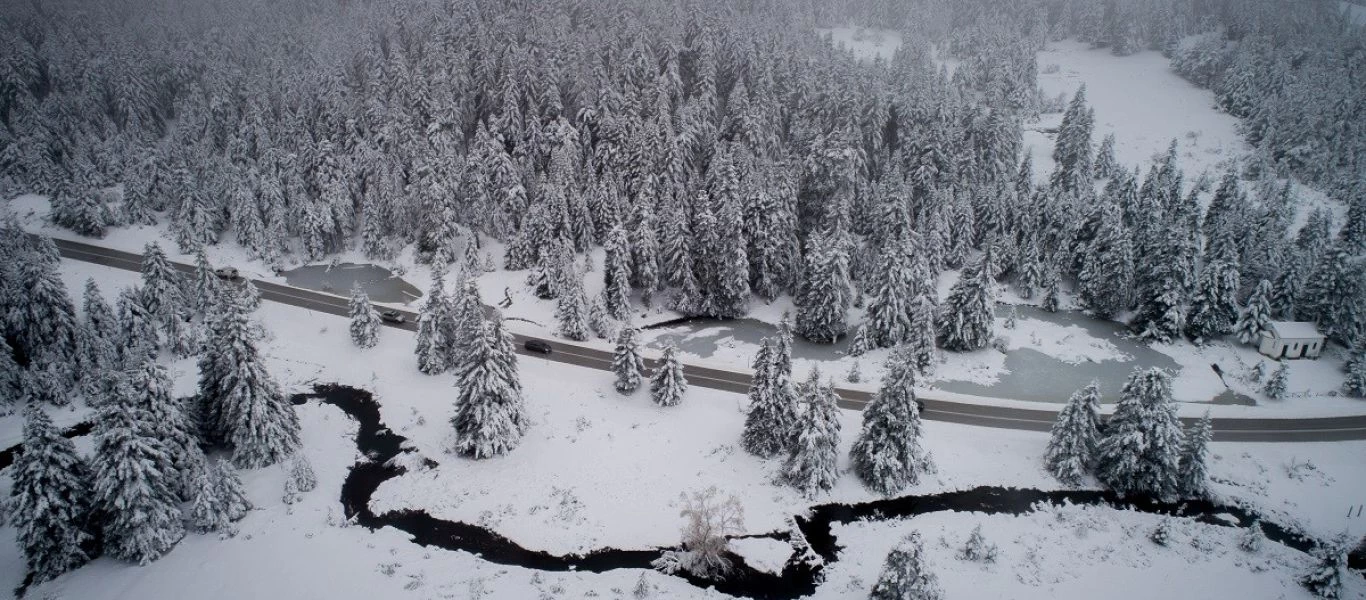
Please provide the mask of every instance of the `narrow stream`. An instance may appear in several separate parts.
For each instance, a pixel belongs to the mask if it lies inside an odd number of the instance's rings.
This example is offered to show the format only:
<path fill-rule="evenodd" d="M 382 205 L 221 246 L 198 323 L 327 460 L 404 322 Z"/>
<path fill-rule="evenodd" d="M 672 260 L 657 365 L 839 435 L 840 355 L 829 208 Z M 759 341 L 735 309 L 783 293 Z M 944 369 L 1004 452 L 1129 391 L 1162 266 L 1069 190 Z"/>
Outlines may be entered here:
<path fill-rule="evenodd" d="M 85 421 L 76 424 L 62 431 L 62 436 L 69 439 L 86 435 L 90 433 L 93 429 L 93 422 L 89 421 Z M 23 451 L 22 443 L 0 450 L 0 470 L 11 466 L 16 456 Z"/>
<path fill-rule="evenodd" d="M 297 405 L 313 398 L 337 407 L 358 421 L 357 448 L 366 458 L 352 467 L 341 489 L 341 500 L 347 517 L 372 530 L 387 526 L 409 533 L 417 544 L 473 553 L 487 561 L 539 570 L 603 572 L 618 569 L 652 569 L 650 563 L 672 548 L 634 550 L 605 548 L 582 555 L 557 555 L 525 548 L 489 530 L 468 523 L 442 520 L 417 509 L 376 514 L 369 507 L 370 498 L 382 483 L 405 472 L 403 468 L 387 464 L 402 451 L 406 438 L 394 433 L 381 422 L 379 406 L 368 391 L 334 385 L 318 385 L 313 393 L 296 395 L 293 400 Z M 1203 500 L 1166 503 L 1144 498 L 1122 498 L 1110 491 L 1050 491 L 984 486 L 967 490 L 875 500 L 857 504 L 828 504 L 813 506 L 805 516 L 797 516 L 798 527 L 812 548 L 827 564 L 838 560 L 841 550 L 831 526 L 861 520 L 888 520 L 950 510 L 988 514 L 1027 514 L 1043 504 L 1106 505 L 1117 509 L 1192 518 L 1211 525 L 1232 526 L 1220 516 L 1234 519 L 1241 528 L 1259 520 L 1268 539 L 1307 553 L 1320 543 L 1240 507 L 1219 505 Z M 734 568 L 724 580 L 705 579 L 683 574 L 678 575 L 698 587 L 712 587 L 725 594 L 761 599 L 794 599 L 813 594 L 822 577 L 820 568 L 790 559 L 781 574 L 771 574 L 748 566 L 739 556 L 731 556 Z M 1359 550 L 1349 556 L 1349 567 L 1358 570 L 1366 569 L 1366 553 Z M 786 532 L 746 536 L 788 541 Z"/>

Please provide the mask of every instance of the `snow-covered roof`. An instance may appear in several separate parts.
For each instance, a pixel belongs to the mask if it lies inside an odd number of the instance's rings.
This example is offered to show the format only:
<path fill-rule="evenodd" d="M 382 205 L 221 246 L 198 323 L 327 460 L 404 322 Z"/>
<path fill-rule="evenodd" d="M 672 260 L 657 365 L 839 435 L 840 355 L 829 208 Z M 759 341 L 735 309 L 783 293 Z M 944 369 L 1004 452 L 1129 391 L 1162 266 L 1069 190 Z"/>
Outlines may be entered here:
<path fill-rule="evenodd" d="M 1324 337 L 1317 329 L 1315 324 L 1310 322 L 1274 321 L 1270 323 L 1270 327 L 1275 336 L 1281 339 L 1320 339 Z"/>

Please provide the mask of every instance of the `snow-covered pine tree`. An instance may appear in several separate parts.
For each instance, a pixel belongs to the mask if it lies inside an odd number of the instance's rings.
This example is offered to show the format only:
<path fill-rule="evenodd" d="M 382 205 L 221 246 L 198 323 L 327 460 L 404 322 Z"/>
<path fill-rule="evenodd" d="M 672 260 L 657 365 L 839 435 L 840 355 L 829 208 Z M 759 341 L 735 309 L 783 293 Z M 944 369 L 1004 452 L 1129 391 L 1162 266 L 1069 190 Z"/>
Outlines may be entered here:
<path fill-rule="evenodd" d="M 214 462 L 212 469 L 214 473 L 214 482 L 221 509 L 229 522 L 236 521 L 244 517 L 252 506 L 244 491 L 244 486 L 236 469 L 230 461 L 219 460 Z"/>
<path fill-rule="evenodd" d="M 677 348 L 672 345 L 665 347 L 658 366 L 650 377 L 650 386 L 651 396 L 656 405 L 668 407 L 678 405 L 686 392 L 688 383 L 684 375 L 682 366 L 677 357 Z"/>
<path fill-rule="evenodd" d="M 1115 152 L 1115 134 L 1109 133 L 1103 138 L 1095 157 L 1094 170 L 1094 176 L 1098 179 L 1108 179 L 1114 176 L 1121 167 L 1116 161 Z"/>
<path fill-rule="evenodd" d="M 373 348 L 377 343 L 381 320 L 378 312 L 370 302 L 365 291 L 358 282 L 352 288 L 349 304 L 350 322 L 350 333 L 353 343 L 359 348 Z"/>
<path fill-rule="evenodd" d="M 1053 157 L 1056 167 L 1050 179 L 1050 186 L 1056 190 L 1081 194 L 1089 191 L 1092 184 L 1092 155 L 1091 138 L 1094 120 L 1092 112 L 1086 105 L 1086 89 L 1084 84 L 1076 93 L 1065 112 L 1059 130 L 1053 153 Z"/>
<path fill-rule="evenodd" d="M 144 358 L 155 357 L 160 341 L 160 336 L 155 324 L 155 318 L 147 309 L 144 303 L 144 296 L 139 288 L 128 287 L 121 290 L 117 302 L 118 317 L 120 324 L 120 339 L 119 350 L 121 360 L 127 365 L 138 365 Z"/>
<path fill-rule="evenodd" d="M 276 463 L 299 447 L 300 435 L 296 413 L 266 370 L 256 346 L 251 323 L 237 291 L 229 289 L 225 291 L 219 314 L 211 323 L 205 352 L 199 360 L 200 377 L 199 394 L 209 440 L 232 445 L 232 461 L 243 468 L 257 468 Z"/>
<path fill-rule="evenodd" d="M 14 403 L 20 396 L 22 391 L 23 371 L 14 358 L 14 351 L 2 335 L 0 335 L 0 406 L 5 406 Z"/>
<path fill-rule="evenodd" d="M 837 239 L 814 235 L 808 244 L 802 282 L 799 288 L 796 300 L 797 310 L 796 331 L 806 339 L 818 343 L 833 343 L 847 331 L 847 311 L 852 300 L 851 287 L 849 280 L 849 262 L 847 253 Z"/>
<path fill-rule="evenodd" d="M 298 492 L 305 493 L 311 491 L 316 488 L 317 484 L 316 476 L 309 460 L 302 452 L 297 452 L 290 460 L 289 480 L 294 484 L 295 488 Z"/>
<path fill-rule="evenodd" d="M 611 317 L 620 321 L 625 321 L 629 318 L 630 306 L 630 272 L 629 268 L 630 248 L 626 232 L 622 227 L 617 226 L 610 229 L 605 245 L 605 256 L 603 268 L 604 283 L 603 294 L 607 312 Z"/>
<path fill-rule="evenodd" d="M 13 296 L 7 321 L 9 329 L 20 350 L 30 357 L 48 354 L 54 361 L 65 363 L 76 358 L 77 321 L 73 304 L 55 266 L 44 260 L 27 260 L 19 266 L 17 279 L 11 283 L 13 289 L 23 291 Z"/>
<path fill-rule="evenodd" d="M 753 362 L 754 374 L 749 392 L 749 406 L 740 445 L 747 451 L 762 458 L 770 458 L 786 452 L 790 449 L 796 424 L 799 418 L 798 406 L 790 389 L 790 384 L 778 368 L 779 350 L 774 340 L 765 338 Z"/>
<path fill-rule="evenodd" d="M 848 347 L 847 354 L 854 357 L 861 356 L 874 348 L 869 329 L 867 324 L 863 324 L 856 328 Z"/>
<path fill-rule="evenodd" d="M 558 322 L 559 333 L 568 339 L 575 341 L 586 341 L 589 337 L 588 308 L 583 286 L 582 276 L 572 263 L 565 266 L 562 271 L 555 315 Z"/>
<path fill-rule="evenodd" d="M 888 555 L 883 569 L 869 596 L 870 600 L 940 600 L 944 597 L 936 575 L 928 569 L 923 557 L 923 546 L 919 532 L 915 531 L 904 538 Z"/>
<path fill-rule="evenodd" d="M 157 317 L 159 322 L 181 318 L 185 311 L 185 301 L 181 276 L 170 263 L 161 247 L 155 242 L 150 242 L 145 246 L 141 268 L 144 303 L 151 314 Z"/>
<path fill-rule="evenodd" d="M 814 367 L 807 381 L 801 387 L 800 392 L 807 407 L 798 420 L 791 452 L 783 468 L 783 476 L 788 483 L 809 497 L 813 497 L 818 493 L 832 489 L 838 476 L 837 464 L 840 427 L 837 403 L 839 399 L 832 386 L 821 382 L 819 370 Z"/>
<path fill-rule="evenodd" d="M 198 469 L 191 483 L 192 491 L 191 503 L 188 515 L 190 527 L 196 532 L 204 533 L 226 529 L 230 521 L 227 517 L 224 503 L 220 500 L 216 483 L 216 470 L 206 464 L 203 468 Z"/>
<path fill-rule="evenodd" d="M 192 287 L 193 291 L 192 296 L 196 312 L 203 316 L 207 316 L 218 303 L 223 287 L 201 246 L 196 253 L 196 264 Z"/>
<path fill-rule="evenodd" d="M 904 348 L 893 352 L 887 361 L 886 370 L 878 393 L 863 411 L 862 428 L 850 451 L 850 459 L 855 473 L 866 486 L 882 495 L 891 495 L 909 486 L 917 484 L 921 473 L 932 468 L 930 459 L 919 443 L 922 433 L 921 421 L 913 387 L 915 383 L 915 368 L 912 354 Z"/>
<path fill-rule="evenodd" d="M 100 410 L 93 463 L 94 477 L 93 495 L 95 508 L 103 517 L 103 542 L 105 551 L 113 557 L 146 565 L 165 554 L 185 535 L 177 491 L 178 483 L 169 449 L 156 435 L 152 416 L 131 400 L 132 392 L 125 381 L 119 384 L 120 393 Z"/>
<path fill-rule="evenodd" d="M 1345 365 L 1347 373 L 1343 386 L 1343 391 L 1349 396 L 1360 398 L 1366 398 L 1366 349 L 1355 351 L 1354 357 Z"/>
<path fill-rule="evenodd" d="M 1263 393 L 1273 400 L 1281 400 L 1286 396 L 1287 389 L 1288 365 L 1285 363 L 1280 363 L 1278 367 L 1267 381 L 1263 388 Z"/>
<path fill-rule="evenodd" d="M 78 338 L 80 350 L 78 363 L 81 374 L 81 382 L 88 396 L 96 394 L 95 385 L 104 371 L 119 367 L 119 354 L 116 345 L 119 339 L 119 322 L 92 278 L 87 280 L 84 295 L 84 313 Z M 13 363 L 12 355 L 7 357 Z"/>
<path fill-rule="evenodd" d="M 994 280 L 991 275 L 992 250 L 988 249 L 981 258 L 964 269 L 958 282 L 954 284 L 943 304 L 937 323 L 938 340 L 941 347 L 953 351 L 972 351 L 985 347 L 991 340 L 994 323 L 994 302 L 993 298 Z"/>
<path fill-rule="evenodd" d="M 1221 259 L 1217 259 L 1205 264 L 1200 276 L 1198 286 L 1189 313 L 1185 333 L 1197 344 L 1231 332 L 1238 317 L 1238 309 L 1236 298 L 1238 287 L 1238 270 L 1236 265 Z"/>
<path fill-rule="evenodd" d="M 529 425 L 511 337 L 504 328 L 500 318 L 495 317 L 482 327 L 482 335 L 475 336 L 459 358 L 455 369 L 457 393 L 455 413 L 450 422 L 455 430 L 455 449 L 458 454 L 477 459 L 484 459 L 506 454 L 517 447 Z"/>
<path fill-rule="evenodd" d="M 1300 583 L 1317 597 L 1327 600 L 1338 600 L 1341 596 L 1347 563 L 1346 550 L 1330 542 L 1317 548 L 1312 553 L 1316 563 L 1312 568 L 1299 579 Z"/>
<path fill-rule="evenodd" d="M 1271 295 L 1271 283 L 1266 280 L 1261 280 L 1249 296 L 1234 328 L 1235 332 L 1242 343 L 1256 343 L 1264 332 L 1268 331 L 1272 320 L 1269 299 Z"/>
<path fill-rule="evenodd" d="M 23 451 L 16 454 L 11 472 L 13 482 L 7 507 L 8 524 L 15 527 L 17 540 L 34 583 L 46 581 L 88 562 L 91 540 L 90 469 L 77 453 L 73 443 L 60 433 L 42 407 L 33 403 L 24 410 Z"/>
<path fill-rule="evenodd" d="M 184 404 L 172 396 L 172 383 L 166 369 L 149 358 L 126 374 L 132 396 L 130 400 L 148 415 L 153 434 L 162 444 L 170 457 L 176 473 L 175 490 L 184 500 L 189 498 L 190 491 L 186 483 L 193 473 L 196 458 L 203 454 L 198 444 L 197 432 L 185 410 Z"/>
<path fill-rule="evenodd" d="M 618 336 L 612 362 L 612 370 L 616 376 L 615 387 L 618 392 L 625 394 L 634 393 L 640 386 L 644 369 L 644 364 L 639 351 L 638 332 L 635 328 L 627 327 L 622 329 Z"/>
<path fill-rule="evenodd" d="M 936 306 L 926 292 L 921 292 L 912 302 L 912 318 L 910 335 L 906 342 L 906 346 L 910 353 L 910 360 L 920 374 L 928 374 L 933 371 L 936 360 L 937 351 L 936 342 Z"/>
<path fill-rule="evenodd" d="M 1045 277 L 1045 286 L 1044 296 L 1040 304 L 1040 308 L 1045 311 L 1052 313 L 1057 311 L 1060 307 L 1061 296 L 1060 285 L 1060 277 L 1055 271 Z"/>
<path fill-rule="evenodd" d="M 1100 420 L 1099 414 L 1100 392 L 1097 382 L 1092 382 L 1072 395 L 1067 403 L 1059 413 L 1057 419 L 1052 427 L 1050 440 L 1046 450 L 1044 460 L 1046 469 L 1060 481 L 1069 485 L 1078 485 L 1096 462 Z"/>
<path fill-rule="evenodd" d="M 892 347 L 905 342 L 910 338 L 914 314 L 914 291 L 913 273 L 908 263 L 909 247 L 906 243 L 890 243 L 884 249 L 874 276 L 867 312 L 867 322 L 872 331 L 873 342 L 879 347 Z"/>
<path fill-rule="evenodd" d="M 428 292 L 426 300 L 419 310 L 415 352 L 417 358 L 419 371 L 428 375 L 434 375 L 445 371 L 451 362 L 451 358 L 448 354 L 454 340 L 448 340 L 444 325 L 448 317 L 449 306 L 444 297 L 444 279 L 439 271 L 433 270 L 433 282 Z"/>
<path fill-rule="evenodd" d="M 1170 498 L 1178 494 L 1179 466 L 1182 441 L 1182 432 L 1171 397 L 1170 376 L 1159 368 L 1145 370 L 1136 369 L 1123 386 L 1114 415 L 1107 421 L 1104 434 L 1097 448 L 1097 479 L 1121 494 L 1149 494 L 1161 498 Z"/>
<path fill-rule="evenodd" d="M 1102 210 L 1099 229 L 1081 258 L 1083 266 L 1078 276 L 1078 296 L 1084 306 L 1101 318 L 1107 318 L 1128 308 L 1134 279 L 1134 259 L 1131 234 L 1123 223 L 1119 208 L 1111 203 Z"/>
<path fill-rule="evenodd" d="M 1209 414 L 1207 411 L 1203 417 L 1186 428 L 1180 461 L 1178 487 L 1181 497 L 1189 499 L 1204 498 L 1208 492 L 1208 473 L 1207 464 L 1208 444 L 1212 438 L 1213 430 Z"/>

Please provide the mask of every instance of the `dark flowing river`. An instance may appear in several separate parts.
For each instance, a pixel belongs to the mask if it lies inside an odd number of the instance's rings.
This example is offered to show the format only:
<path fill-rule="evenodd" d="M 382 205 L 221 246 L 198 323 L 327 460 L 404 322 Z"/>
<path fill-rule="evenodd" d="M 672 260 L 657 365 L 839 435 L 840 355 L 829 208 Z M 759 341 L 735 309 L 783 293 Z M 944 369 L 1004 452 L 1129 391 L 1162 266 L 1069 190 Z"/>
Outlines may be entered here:
<path fill-rule="evenodd" d="M 528 549 L 488 529 L 462 522 L 442 520 L 417 509 L 376 514 L 369 508 L 370 499 L 382 483 L 405 472 L 403 468 L 386 464 L 401 452 L 406 438 L 396 434 L 381 422 L 379 407 L 369 392 L 344 386 L 320 385 L 311 393 L 294 396 L 296 405 L 314 398 L 341 409 L 358 422 L 357 449 L 367 458 L 353 465 L 342 487 L 340 498 L 347 517 L 372 530 L 388 526 L 409 533 L 416 544 L 473 553 L 490 562 L 547 571 L 574 571 L 603 572 L 618 569 L 651 569 L 651 562 L 673 548 L 629 549 L 602 548 L 586 554 L 559 555 Z M 973 512 L 985 514 L 1026 514 L 1043 505 L 1104 505 L 1118 509 L 1191 518 L 1210 525 L 1246 527 L 1259 520 L 1267 539 L 1307 553 L 1321 543 L 1245 509 L 1197 499 L 1173 503 L 1094 490 L 1039 490 L 984 486 L 966 490 L 889 498 L 854 504 L 824 504 L 811 507 L 807 514 L 796 518 L 798 528 L 815 553 L 828 564 L 838 560 L 842 549 L 833 533 L 833 525 L 857 521 L 901 519 L 942 511 Z M 739 556 L 730 556 L 735 567 L 723 580 L 704 579 L 685 574 L 678 575 L 700 587 L 710 587 L 730 595 L 764 599 L 792 599 L 811 595 L 821 580 L 821 567 L 795 560 L 796 552 L 779 575 L 749 567 Z M 1359 570 L 1366 568 L 1366 553 L 1359 549 L 1350 555 L 1350 567 Z M 790 542 L 787 531 L 746 537 L 761 537 Z"/>

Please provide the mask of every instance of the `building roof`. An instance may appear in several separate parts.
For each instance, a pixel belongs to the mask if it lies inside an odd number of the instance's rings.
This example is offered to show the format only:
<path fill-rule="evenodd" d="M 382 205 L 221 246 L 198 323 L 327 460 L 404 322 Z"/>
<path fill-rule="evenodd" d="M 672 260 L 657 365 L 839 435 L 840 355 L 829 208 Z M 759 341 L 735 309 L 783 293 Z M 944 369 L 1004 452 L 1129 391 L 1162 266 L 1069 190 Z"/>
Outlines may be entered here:
<path fill-rule="evenodd" d="M 1281 339 L 1322 339 L 1324 336 L 1317 329 L 1315 324 L 1310 322 L 1273 321 L 1270 324 L 1270 329 L 1275 336 Z"/>

